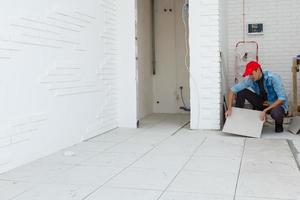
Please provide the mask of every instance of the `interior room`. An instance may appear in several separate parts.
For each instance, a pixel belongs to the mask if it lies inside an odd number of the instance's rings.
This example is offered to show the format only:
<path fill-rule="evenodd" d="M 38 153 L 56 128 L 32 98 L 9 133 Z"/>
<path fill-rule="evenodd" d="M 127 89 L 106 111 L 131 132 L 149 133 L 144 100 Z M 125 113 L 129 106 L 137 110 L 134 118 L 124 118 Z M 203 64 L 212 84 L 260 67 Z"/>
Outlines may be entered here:
<path fill-rule="evenodd" d="M 163 1 L 155 0 L 139 0 L 137 3 L 137 20 L 136 24 L 137 28 L 137 35 L 136 39 L 137 51 L 137 82 L 138 120 L 151 114 L 164 113 L 174 114 L 179 113 L 189 115 L 190 107 L 189 67 L 189 55 L 188 36 L 189 32 L 188 21 L 188 2 L 184 0 L 167 0 Z"/>

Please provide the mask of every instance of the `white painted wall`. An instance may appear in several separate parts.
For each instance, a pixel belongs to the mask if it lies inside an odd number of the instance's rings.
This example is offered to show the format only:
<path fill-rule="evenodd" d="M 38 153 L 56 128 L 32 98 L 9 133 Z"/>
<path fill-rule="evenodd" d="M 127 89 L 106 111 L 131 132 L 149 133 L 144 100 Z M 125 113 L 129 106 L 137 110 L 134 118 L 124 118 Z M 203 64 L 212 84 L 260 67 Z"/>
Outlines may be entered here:
<path fill-rule="evenodd" d="M 220 61 L 221 73 L 222 88 L 221 86 L 222 91 L 221 94 L 222 94 L 221 98 L 227 97 L 227 93 L 229 89 L 228 78 L 228 33 L 227 26 L 228 28 L 227 21 L 228 12 L 227 7 L 227 0 L 221 0 L 219 1 L 220 5 L 220 19 L 219 17 L 220 23 L 220 28 L 219 32 L 220 36 L 220 45 L 221 57 Z M 221 110 L 220 114 L 221 122 L 221 126 L 225 121 L 225 117 L 224 115 L 225 111 L 224 104 Z"/>
<path fill-rule="evenodd" d="M 155 30 L 156 38 L 156 74 L 153 78 L 153 86 L 154 92 L 153 109 L 154 113 L 177 113 L 184 112 L 178 108 L 183 105 L 180 96 L 180 86 L 184 86 L 184 97 L 187 105 L 189 108 L 189 74 L 185 66 L 184 62 L 186 51 L 185 45 L 186 43 L 184 34 L 185 32 L 184 25 L 181 17 L 182 15 L 182 7 L 185 0 L 156 0 L 156 7 L 155 18 L 156 26 Z M 168 9 L 165 13 L 164 9 Z"/>
<path fill-rule="evenodd" d="M 220 37 L 219 32 L 220 28 L 219 21 L 219 0 L 208 0 L 204 1 L 194 0 L 190 0 L 190 15 L 189 19 L 190 35 L 190 63 L 191 77 L 190 81 L 191 89 L 191 129 L 220 129 L 221 95 L 221 73 L 219 60 L 220 42 Z"/>
<path fill-rule="evenodd" d="M 300 15 L 299 11 L 300 7 L 299 1 L 295 0 L 276 1 L 266 0 L 262 1 L 256 0 L 245 0 L 245 19 L 246 23 L 264 23 L 264 35 L 246 35 L 246 40 L 256 40 L 259 44 L 259 59 L 264 70 L 269 70 L 280 74 L 283 80 L 288 94 L 292 95 L 291 93 L 292 85 L 291 72 L 292 58 L 300 53 L 300 39 L 299 35 L 300 27 L 299 19 Z M 234 71 L 234 53 L 235 43 L 243 39 L 242 8 L 242 0 L 227 0 L 228 18 L 228 32 L 229 66 L 230 69 L 229 80 L 232 86 L 233 83 Z"/>
<path fill-rule="evenodd" d="M 153 113 L 153 69 L 152 36 L 152 32 L 151 0 L 137 0 L 137 50 L 138 58 L 137 62 L 138 70 L 138 119 L 140 119 L 148 115 Z"/>
<path fill-rule="evenodd" d="M 134 48 L 134 1 L 108 0 L 75 0 L 71 2 L 67 0 L 7 0 L 1 2 L 0 13 L 0 151 L 0 173 L 15 167 L 49 154 L 118 126 L 135 127 L 136 121 L 136 96 Z"/>
<path fill-rule="evenodd" d="M 119 116 L 118 125 L 121 127 L 135 128 L 137 124 L 137 88 L 136 77 L 137 75 L 135 55 L 136 51 L 135 40 L 135 21 L 136 17 L 135 0 L 117 0 L 118 4 L 118 31 L 119 55 L 119 74 L 118 79 L 119 87 Z"/>

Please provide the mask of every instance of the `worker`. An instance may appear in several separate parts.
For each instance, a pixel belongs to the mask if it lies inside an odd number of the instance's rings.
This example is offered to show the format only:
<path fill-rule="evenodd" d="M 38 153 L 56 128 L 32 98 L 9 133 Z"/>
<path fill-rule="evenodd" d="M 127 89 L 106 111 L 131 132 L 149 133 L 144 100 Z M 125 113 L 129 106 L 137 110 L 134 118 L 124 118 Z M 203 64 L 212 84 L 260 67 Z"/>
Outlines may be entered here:
<path fill-rule="evenodd" d="M 225 113 L 226 118 L 230 116 L 232 112 L 233 99 L 236 95 L 236 101 L 235 106 L 239 108 L 243 108 L 246 100 L 252 105 L 254 110 L 258 110 L 262 111 L 260 115 L 260 119 L 265 122 L 267 114 L 270 114 L 275 121 L 275 132 L 283 132 L 283 117 L 287 114 L 288 110 L 288 102 L 284 87 L 281 79 L 279 75 L 268 71 L 262 71 L 261 65 L 257 61 L 252 61 L 247 64 L 245 70 L 243 74 L 244 79 L 239 83 L 233 86 L 230 90 L 227 95 L 228 101 L 228 109 Z"/>

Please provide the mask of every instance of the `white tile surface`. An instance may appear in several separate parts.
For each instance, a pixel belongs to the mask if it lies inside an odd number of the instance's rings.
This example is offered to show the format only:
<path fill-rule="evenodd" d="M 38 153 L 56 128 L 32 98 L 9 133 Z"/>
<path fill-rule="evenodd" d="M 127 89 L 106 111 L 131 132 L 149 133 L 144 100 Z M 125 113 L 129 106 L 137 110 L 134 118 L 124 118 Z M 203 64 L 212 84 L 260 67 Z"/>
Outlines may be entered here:
<path fill-rule="evenodd" d="M 139 133 L 143 132 L 143 130 L 139 129 L 120 128 L 119 128 L 111 131 L 98 136 L 93 138 L 87 141 L 96 141 L 107 142 L 111 142 L 118 143 L 126 140 L 134 136 Z"/>
<path fill-rule="evenodd" d="M 220 157 L 237 158 L 237 159 L 241 158 L 243 152 L 244 144 L 244 139 L 228 137 L 224 137 L 220 136 L 216 137 L 215 136 L 213 137 L 208 137 L 198 150 L 195 155 L 196 156 L 203 156 Z"/>
<path fill-rule="evenodd" d="M 293 118 L 291 123 L 288 128 L 289 131 L 294 134 L 299 134 L 300 128 L 300 116 L 297 116 Z"/>
<path fill-rule="evenodd" d="M 150 153 L 153 155 L 157 155 L 174 156 L 189 156 L 198 148 L 196 147 L 200 144 L 192 144 L 194 145 L 188 144 L 175 144 L 163 143 L 153 149 Z"/>
<path fill-rule="evenodd" d="M 136 132 L 129 129 L 118 129 L 40 160 L 29 165 L 13 170 L 8 173 L 0 175 L 0 179 L 22 180 L 27 182 L 22 183 L 18 182 L 0 181 L 0 200 L 20 195 L 17 200 L 39 200 L 56 199 L 60 200 L 81 199 L 91 191 L 103 185 L 106 181 L 111 180 L 95 193 L 90 196 L 88 200 L 156 200 L 173 179 L 181 168 L 198 146 L 202 144 L 194 156 L 188 163 L 184 171 L 180 172 L 160 200 L 232 200 L 239 167 L 239 162 L 242 156 L 245 138 L 233 135 L 226 135 L 216 131 L 197 131 L 186 128 L 181 129 L 176 135 L 170 137 L 171 133 L 178 128 L 181 121 L 169 115 L 161 115 L 161 122 L 153 117 L 144 129 L 140 129 Z M 289 164 L 293 161 L 289 147 L 284 139 L 292 139 L 296 147 L 300 148 L 300 138 L 296 135 L 285 132 L 281 134 L 274 134 L 274 126 L 265 126 L 263 138 L 276 138 L 276 141 L 251 139 L 247 138 L 243 160 L 237 200 L 273 200 L 277 198 L 281 200 L 299 200 L 299 176 L 294 165 Z M 68 150 L 74 150 L 75 156 L 65 157 L 62 153 Z M 123 171 L 125 167 L 134 163 L 134 165 Z M 43 186 L 39 183 L 53 183 Z M 110 145 L 116 145 L 112 149 Z"/>
<path fill-rule="evenodd" d="M 243 147 L 238 145 L 226 144 L 210 145 L 205 145 L 207 144 L 203 145 L 202 145 L 195 154 L 196 158 L 197 156 L 204 157 L 202 156 L 219 157 L 235 158 L 237 159 L 241 158 L 243 151 Z"/>
<path fill-rule="evenodd" d="M 233 200 L 233 196 L 221 195 L 207 195 L 196 193 L 187 193 L 171 192 L 167 192 L 159 199 L 162 200 Z"/>
<path fill-rule="evenodd" d="M 138 153 L 142 154 L 145 153 L 154 148 L 153 146 L 147 144 L 143 144 L 129 143 L 125 142 L 127 143 L 122 143 L 106 151 L 107 152 L 125 153 Z"/>
<path fill-rule="evenodd" d="M 85 161 L 99 154 L 99 152 L 92 152 L 78 151 L 74 152 L 73 151 L 74 155 L 67 155 L 65 154 L 69 152 L 67 151 L 61 151 L 56 153 L 38 160 L 35 162 L 45 165 L 51 165 L 55 164 L 70 165 L 76 165 L 80 164 Z"/>
<path fill-rule="evenodd" d="M 245 136 L 260 138 L 264 122 L 260 119 L 260 115 L 261 111 L 250 110 L 248 109 L 244 109 L 233 107 L 232 110 L 232 115 L 226 119 L 226 121 L 222 131 L 226 133 L 228 133 Z"/>
<path fill-rule="evenodd" d="M 1 200 L 8 200 L 12 199 L 17 196 L 31 189 L 35 186 L 34 184 L 18 182 L 14 181 L 0 181 L 0 192 Z"/>
<path fill-rule="evenodd" d="M 259 161 L 251 160 L 247 160 L 242 163 L 242 171 L 246 173 L 252 173 L 267 174 L 272 173 L 270 174 L 292 175 L 299 173 L 299 170 L 294 160 L 286 161 L 288 160 L 281 161 L 263 160 Z"/>
<path fill-rule="evenodd" d="M 289 146 L 289 145 L 286 140 L 278 140 L 262 139 L 260 140 L 252 139 L 246 141 L 245 151 L 243 159 L 245 160 L 266 161 L 266 160 L 271 161 L 278 161 L 285 162 L 289 164 L 295 164 L 294 159 L 294 157 Z"/>
<path fill-rule="evenodd" d="M 188 163 L 184 169 L 187 170 L 201 171 L 218 172 L 233 173 L 237 173 L 239 172 L 240 164 L 240 159 L 235 158 L 217 157 L 204 157 L 206 156 L 200 157 L 201 156 L 197 157 L 193 157 Z"/>
<path fill-rule="evenodd" d="M 81 200 L 90 193 L 97 188 L 84 186 L 66 185 L 54 185 L 48 184 L 46 185 L 40 185 L 33 189 L 23 193 L 13 200 L 66 200 Z"/>
<path fill-rule="evenodd" d="M 126 169 L 123 173 L 116 177 L 107 184 L 107 186 L 117 187 L 121 187 L 139 189 L 164 190 L 171 181 L 175 176 L 177 172 L 178 171 L 172 171 L 170 170 L 166 171 L 158 169 L 151 169 L 131 168 Z"/>
<path fill-rule="evenodd" d="M 111 167 L 107 167 L 81 166 L 77 166 L 53 178 L 49 179 L 50 182 L 54 184 L 67 184 L 82 185 L 99 186 L 103 184 L 107 181 L 112 177 L 117 174 L 123 169 L 121 168 Z"/>
<path fill-rule="evenodd" d="M 236 197 L 235 200 L 293 200 L 291 199 L 279 199 L 275 198 L 277 199 L 271 198 L 262 198 L 248 197 Z"/>
<path fill-rule="evenodd" d="M 158 155 L 148 154 L 146 155 L 135 163 L 135 164 L 131 166 L 135 168 L 154 169 L 160 169 L 168 171 L 169 170 L 177 170 L 181 169 L 184 165 L 188 158 L 184 156 L 170 156 Z"/>
<path fill-rule="evenodd" d="M 159 196 L 161 192 L 162 191 L 144 190 L 129 189 L 119 188 L 113 188 L 105 187 L 100 189 L 89 197 L 87 200 L 156 200 Z"/>
<path fill-rule="evenodd" d="M 246 173 L 245 173 L 241 173 L 237 190 L 237 196 L 259 197 L 279 199 L 300 199 L 300 173 L 296 174 L 292 176 L 287 176 L 275 174 Z"/>
<path fill-rule="evenodd" d="M 103 152 L 103 151 L 108 149 L 112 147 L 117 144 L 114 142 L 94 142 L 90 141 L 92 142 L 83 142 L 79 144 L 73 146 L 69 148 L 65 149 L 65 151 L 74 151 L 75 153 L 78 152 Z"/>
<path fill-rule="evenodd" d="M 139 144 L 143 144 L 156 145 L 158 144 L 170 136 L 169 132 L 168 135 L 152 135 L 151 133 L 149 134 L 143 134 L 135 136 L 126 141 L 126 142 Z"/>
<path fill-rule="evenodd" d="M 192 171 L 188 171 L 184 170 L 186 171 L 182 171 L 171 185 L 169 189 L 170 191 L 181 192 L 191 192 L 204 194 L 217 195 L 234 195 L 237 177 L 237 174 L 230 173 L 216 172 L 208 172 Z"/>
<path fill-rule="evenodd" d="M 9 180 L 24 181 L 34 183 L 47 183 L 49 182 L 49 178 L 53 177 L 69 169 L 70 169 L 71 166 L 57 165 L 45 165 L 37 163 L 32 163 L 27 165 L 26 165 L 0 175 L 0 179 Z"/>
<path fill-rule="evenodd" d="M 123 168 L 133 163 L 142 156 L 142 154 L 136 153 L 119 153 L 107 152 L 103 152 L 92 158 L 82 163 L 83 165 L 96 166 L 116 167 L 120 167 Z"/>

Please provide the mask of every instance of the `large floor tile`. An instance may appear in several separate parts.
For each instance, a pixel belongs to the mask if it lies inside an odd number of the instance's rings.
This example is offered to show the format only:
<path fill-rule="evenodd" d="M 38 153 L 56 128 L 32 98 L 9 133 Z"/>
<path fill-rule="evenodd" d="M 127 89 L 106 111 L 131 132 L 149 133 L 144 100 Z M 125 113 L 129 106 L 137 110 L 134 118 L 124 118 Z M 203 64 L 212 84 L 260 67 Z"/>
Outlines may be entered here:
<path fill-rule="evenodd" d="M 112 142 L 82 142 L 82 143 L 75 145 L 69 148 L 65 149 L 65 151 L 74 151 L 75 153 L 78 152 L 102 152 L 116 145 L 116 143 Z"/>
<path fill-rule="evenodd" d="M 159 199 L 162 200 L 233 200 L 233 196 L 221 195 L 207 195 L 196 193 L 189 193 L 171 192 L 167 192 Z"/>
<path fill-rule="evenodd" d="M 80 164 L 85 161 L 99 154 L 99 152 L 91 152 L 79 151 L 75 152 L 65 151 L 61 151 L 56 153 L 38 160 L 34 163 L 37 163 L 45 165 L 51 165 L 55 164 L 68 165 L 76 165 Z"/>
<path fill-rule="evenodd" d="M 235 200 L 297 200 L 295 199 L 281 199 L 275 198 L 277 199 L 271 198 L 262 198 L 248 197 L 236 197 Z"/>
<path fill-rule="evenodd" d="M 125 141 L 130 138 L 138 134 L 139 133 L 144 132 L 140 129 L 120 128 L 119 128 L 95 137 L 87 141 L 91 141 L 112 142 L 117 143 Z"/>
<path fill-rule="evenodd" d="M 161 193 L 161 191 L 147 190 L 126 189 L 122 188 L 115 188 L 105 187 L 100 189 L 90 196 L 87 200 L 157 200 L 157 199 Z"/>
<path fill-rule="evenodd" d="M 214 157 L 241 158 L 243 152 L 244 144 L 244 140 L 239 138 L 231 139 L 233 138 L 219 137 L 208 137 L 198 150 L 195 155 L 196 156 L 201 156 L 199 157 L 205 156 L 210 157 Z"/>
<path fill-rule="evenodd" d="M 153 149 L 153 146 L 147 144 L 143 144 L 129 143 L 126 142 L 118 145 L 106 151 L 107 152 L 125 153 L 140 153 L 142 154 L 147 152 L 152 149 Z"/>
<path fill-rule="evenodd" d="M 156 169 L 149 169 L 133 168 L 129 168 L 123 172 L 108 183 L 106 186 L 131 188 L 140 189 L 141 189 L 164 190 L 175 176 L 177 172 L 178 171 L 173 171 L 169 170 L 167 171 Z"/>
<path fill-rule="evenodd" d="M 240 176 L 237 189 L 237 196 L 260 197 L 265 198 L 265 197 L 269 198 L 288 199 L 300 199 L 300 173 L 296 174 L 293 176 L 287 176 L 276 174 L 271 174 L 249 173 L 242 173 Z"/>
<path fill-rule="evenodd" d="M 126 141 L 126 142 L 139 144 L 143 144 L 156 145 L 163 141 L 171 135 L 169 134 L 165 135 L 157 134 L 159 135 L 154 135 L 150 133 L 151 134 L 143 134 L 135 136 Z"/>
<path fill-rule="evenodd" d="M 209 157 L 201 156 L 203 157 L 198 156 L 200 157 L 193 157 L 184 168 L 185 170 L 204 171 L 217 172 L 234 173 L 238 174 L 240 166 L 240 161 L 241 159 L 236 158 L 232 158 L 224 157 L 226 158 L 220 157 Z"/>
<path fill-rule="evenodd" d="M 239 159 L 242 157 L 243 149 L 240 147 L 232 146 L 228 145 L 228 147 L 216 146 L 204 146 L 200 148 L 199 149 L 195 154 L 196 158 L 197 156 L 204 157 L 202 156 L 211 157 L 215 157 L 232 158 Z"/>
<path fill-rule="evenodd" d="M 0 194 L 1 200 L 8 200 L 12 199 L 17 196 L 33 188 L 34 186 L 34 184 L 18 182 L 14 181 L 0 181 Z"/>
<path fill-rule="evenodd" d="M 82 163 L 82 165 L 97 166 L 116 167 L 120 167 L 124 168 L 133 163 L 142 156 L 142 154 L 136 153 L 119 153 L 107 152 L 103 152 Z"/>
<path fill-rule="evenodd" d="M 46 165 L 38 163 L 33 162 L 33 163 L 23 166 L 2 174 L 0 175 L 0 179 L 9 180 L 22 181 L 34 183 L 47 183 L 49 182 L 49 178 L 53 177 L 71 168 L 71 166 L 63 165 Z"/>
<path fill-rule="evenodd" d="M 188 157 L 194 153 L 198 146 L 197 144 L 192 145 L 188 144 L 180 144 L 182 145 L 174 144 L 164 143 L 154 148 L 150 153 L 150 154 L 155 155 L 173 156 L 186 156 Z"/>
<path fill-rule="evenodd" d="M 49 179 L 50 182 L 54 184 L 63 184 L 84 185 L 88 185 L 92 186 L 96 185 L 99 186 L 103 184 L 115 175 L 119 173 L 122 169 L 123 168 L 108 167 L 82 166 L 77 166 L 53 178 Z"/>
<path fill-rule="evenodd" d="M 288 175 L 292 176 L 300 172 L 299 171 L 299 170 L 296 163 L 294 159 L 287 160 L 281 161 L 274 161 L 266 159 L 267 160 L 258 160 L 260 161 L 252 160 L 247 160 L 243 161 L 241 168 L 242 173 L 250 173 L 267 174 L 272 173 L 270 174 L 275 174 Z"/>
<path fill-rule="evenodd" d="M 184 156 L 171 156 L 159 155 L 151 154 L 151 153 L 146 155 L 136 162 L 132 167 L 136 168 L 153 169 L 160 169 L 168 171 L 169 170 L 178 170 L 182 168 L 186 162 L 188 158 Z"/>
<path fill-rule="evenodd" d="M 169 189 L 170 191 L 181 192 L 194 192 L 203 194 L 220 195 L 234 195 L 237 178 L 237 175 L 232 173 L 212 172 L 189 171 L 182 171 L 171 185 Z"/>
<path fill-rule="evenodd" d="M 204 142 L 206 138 L 206 137 L 201 134 L 196 135 L 188 134 L 184 134 L 185 131 L 181 131 L 179 132 L 171 137 L 170 137 L 165 141 L 161 144 L 165 144 L 184 145 L 198 145 Z"/>
<path fill-rule="evenodd" d="M 261 112 L 259 111 L 253 110 L 234 107 L 233 106 L 231 116 L 229 116 L 226 120 L 222 131 L 228 133 L 245 136 L 251 137 L 260 138 L 264 122 L 259 118 Z"/>
<path fill-rule="evenodd" d="M 23 193 L 15 198 L 14 200 L 66 200 L 81 200 L 90 193 L 97 188 L 93 187 L 80 186 L 68 185 L 54 185 L 48 184 L 46 185 L 40 185 L 33 189 Z"/>

